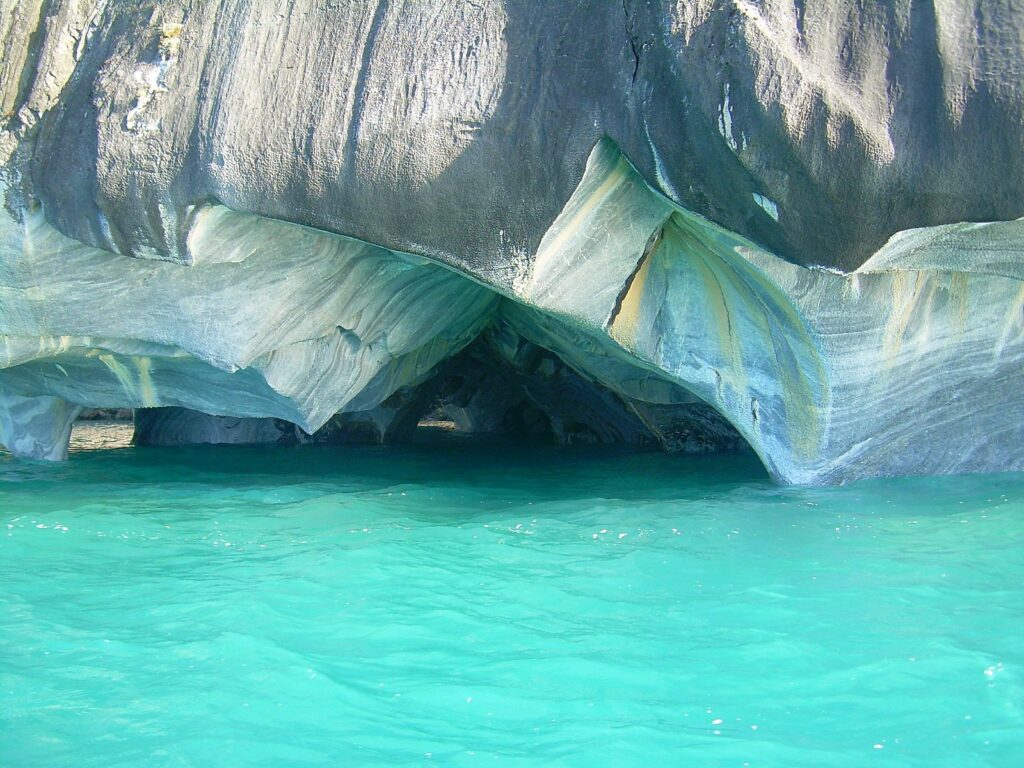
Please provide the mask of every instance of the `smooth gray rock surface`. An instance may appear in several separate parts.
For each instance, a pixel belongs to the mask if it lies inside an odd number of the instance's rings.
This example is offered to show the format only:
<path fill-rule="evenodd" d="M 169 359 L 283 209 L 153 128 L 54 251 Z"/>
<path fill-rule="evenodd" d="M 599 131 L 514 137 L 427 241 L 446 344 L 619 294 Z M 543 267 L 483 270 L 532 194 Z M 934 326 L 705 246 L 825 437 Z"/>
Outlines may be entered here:
<path fill-rule="evenodd" d="M 222 419 L 277 419 L 311 435 L 328 425 L 386 440 L 406 432 L 446 365 L 483 333 L 512 336 L 550 353 L 573 386 L 545 387 L 538 371 L 511 369 L 546 413 L 564 413 L 569 392 L 606 397 L 604 414 L 588 416 L 592 432 L 695 450 L 743 438 L 780 482 L 825 483 L 874 475 L 1024 469 L 1022 362 L 1024 347 L 1024 6 L 1009 0 L 856 3 L 762 0 L 542 3 L 520 0 L 464 2 L 137 2 L 11 0 L 0 9 L 0 441 L 17 454 L 60 459 L 65 418 L 78 407 L 181 408 Z"/>
<path fill-rule="evenodd" d="M 395 249 L 426 254 L 506 285 L 532 253 L 578 183 L 591 149 L 604 135 L 614 140 L 647 181 L 673 201 L 798 263 L 854 269 L 899 230 L 964 221 L 1008 220 L 1024 216 L 1024 6 L 1011 0 L 851 1 L 711 0 L 539 3 L 529 0 L 327 3 L 298 0 L 221 0 L 214 2 L 90 2 L 14 0 L 0 18 L 6 142 L 32 140 L 18 152 L 19 196 L 44 202 L 49 222 L 79 241 L 134 256 L 190 260 L 184 237 L 190 206 L 216 199 L 229 207 L 313 226 Z"/>

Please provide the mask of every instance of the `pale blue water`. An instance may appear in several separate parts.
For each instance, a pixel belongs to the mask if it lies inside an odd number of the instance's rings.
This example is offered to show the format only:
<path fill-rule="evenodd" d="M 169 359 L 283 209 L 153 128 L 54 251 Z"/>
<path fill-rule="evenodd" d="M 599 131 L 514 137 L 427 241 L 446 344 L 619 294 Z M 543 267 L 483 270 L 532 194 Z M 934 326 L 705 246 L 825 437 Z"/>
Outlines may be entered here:
<path fill-rule="evenodd" d="M 852 766 L 1024 766 L 1024 479 L 1019 475 L 880 481 L 827 490 L 774 488 L 750 457 L 688 458 L 656 454 L 451 442 L 402 448 L 234 448 L 134 449 L 80 453 L 62 467 L 0 461 L 0 765 L 11 768 L 39 766 Z"/>

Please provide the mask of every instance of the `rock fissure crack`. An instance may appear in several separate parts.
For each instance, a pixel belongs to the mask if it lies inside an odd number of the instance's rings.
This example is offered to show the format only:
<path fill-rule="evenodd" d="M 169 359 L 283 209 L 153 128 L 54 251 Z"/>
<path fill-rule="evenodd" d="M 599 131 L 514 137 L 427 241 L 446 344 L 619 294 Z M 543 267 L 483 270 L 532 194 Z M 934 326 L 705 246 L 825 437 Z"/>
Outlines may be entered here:
<path fill-rule="evenodd" d="M 632 19 L 627 4 L 627 0 L 622 0 L 622 7 L 626 22 L 626 34 L 632 54 L 634 63 L 633 70 L 631 76 L 631 83 L 635 84 L 638 75 L 640 63 L 640 53 L 637 44 L 636 38 L 632 26 Z"/>

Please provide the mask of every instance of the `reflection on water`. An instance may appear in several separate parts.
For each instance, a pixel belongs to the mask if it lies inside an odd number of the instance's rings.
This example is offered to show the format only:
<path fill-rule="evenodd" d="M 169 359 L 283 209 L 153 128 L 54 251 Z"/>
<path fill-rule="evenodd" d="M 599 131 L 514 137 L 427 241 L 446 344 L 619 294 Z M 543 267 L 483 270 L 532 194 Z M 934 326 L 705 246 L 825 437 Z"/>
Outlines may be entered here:
<path fill-rule="evenodd" d="M 72 431 L 69 449 L 70 453 L 93 450 L 108 450 L 129 447 L 131 443 L 134 427 L 132 421 L 80 421 L 75 423 Z"/>

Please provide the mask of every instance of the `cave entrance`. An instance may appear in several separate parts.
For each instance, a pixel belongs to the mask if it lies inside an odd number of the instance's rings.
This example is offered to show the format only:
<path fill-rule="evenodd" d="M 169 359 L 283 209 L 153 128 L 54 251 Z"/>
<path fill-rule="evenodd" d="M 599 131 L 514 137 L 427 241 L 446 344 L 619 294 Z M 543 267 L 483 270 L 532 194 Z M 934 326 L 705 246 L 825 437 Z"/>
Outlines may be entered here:
<path fill-rule="evenodd" d="M 606 389 L 581 377 L 550 351 L 524 341 L 511 349 L 502 346 L 494 334 L 486 332 L 467 348 L 446 362 L 429 386 L 431 390 L 429 405 L 418 425 L 423 430 L 444 430 L 464 436 L 505 436 L 544 442 L 566 444 L 626 443 L 641 444 L 649 440 L 643 425 Z"/>
<path fill-rule="evenodd" d="M 507 326 L 496 324 L 487 329 L 470 345 L 444 363 L 433 378 L 419 387 L 416 397 L 424 408 L 417 417 L 414 439 L 421 441 L 445 435 L 501 436 L 566 445 L 601 445 L 616 444 L 657 446 L 672 451 L 698 452 L 747 448 L 747 444 L 736 430 L 711 407 L 671 381 L 650 389 L 660 394 L 660 402 L 647 402 L 616 391 L 577 370 L 554 352 L 519 336 Z"/>
<path fill-rule="evenodd" d="M 441 436 L 480 437 L 508 436 L 554 443 L 558 442 L 555 430 L 547 413 L 531 401 L 523 392 L 499 392 L 493 389 L 478 389 L 476 381 L 458 376 L 445 380 L 450 386 L 444 388 L 419 420 L 414 439 L 421 442 Z"/>
<path fill-rule="evenodd" d="M 88 409 L 83 411 L 72 432 L 73 450 L 124 447 L 128 445 L 247 444 L 317 444 L 429 442 L 450 437 L 482 439 L 495 437 L 560 445 L 626 445 L 659 447 L 667 451 L 692 453 L 744 449 L 749 446 L 732 425 L 713 408 L 681 386 L 622 358 L 610 369 L 609 357 L 596 354 L 570 364 L 569 358 L 532 341 L 499 319 L 459 352 L 439 365 L 427 379 L 399 389 L 370 410 L 338 413 L 312 435 L 293 423 L 279 418 L 213 416 L 179 407 L 132 409 Z M 605 383 L 587 372 L 591 369 L 603 372 Z"/>

